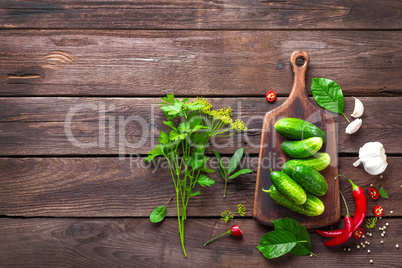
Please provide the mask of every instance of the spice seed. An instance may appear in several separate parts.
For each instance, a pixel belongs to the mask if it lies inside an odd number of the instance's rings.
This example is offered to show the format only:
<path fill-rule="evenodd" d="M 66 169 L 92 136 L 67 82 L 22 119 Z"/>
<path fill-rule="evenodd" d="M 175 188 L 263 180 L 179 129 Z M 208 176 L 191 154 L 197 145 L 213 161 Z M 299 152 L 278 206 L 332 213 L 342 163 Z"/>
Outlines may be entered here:
<path fill-rule="evenodd" d="M 360 249 L 360 245 L 355 246 L 358 248 L 356 249 Z"/>
<path fill-rule="evenodd" d="M 348 247 L 347 251 L 351 251 L 350 247 L 349 249 Z"/>
<path fill-rule="evenodd" d="M 369 236 L 372 237 L 372 234 L 370 232 Z"/>
<path fill-rule="evenodd" d="M 390 211 L 391 215 L 393 212 L 394 211 Z"/>
<path fill-rule="evenodd" d="M 368 241 L 365 241 L 365 244 L 368 244 Z"/>
<path fill-rule="evenodd" d="M 370 187 L 373 187 L 373 184 L 371 182 Z"/>
<path fill-rule="evenodd" d="M 386 226 L 389 226 L 389 223 L 387 221 Z"/>
<path fill-rule="evenodd" d="M 373 262 L 373 260 L 370 260 L 371 265 Z"/>
<path fill-rule="evenodd" d="M 400 245 L 396 244 L 396 248 L 399 248 L 399 246 Z"/>
<path fill-rule="evenodd" d="M 365 245 L 363 243 L 362 248 L 365 248 Z"/>
<path fill-rule="evenodd" d="M 381 233 L 381 236 L 384 237 L 384 233 Z"/>
<path fill-rule="evenodd" d="M 367 250 L 367 252 L 369 255 L 371 251 L 369 250 Z"/>
<path fill-rule="evenodd" d="M 370 242 L 368 242 L 367 245 L 370 245 Z"/>
<path fill-rule="evenodd" d="M 362 236 L 363 240 L 365 237 L 363 234 Z"/>
<path fill-rule="evenodd" d="M 310 254 L 311 259 L 313 256 L 313 254 Z"/>
<path fill-rule="evenodd" d="M 383 244 L 384 244 L 384 241 L 381 240 L 380 243 Z"/>

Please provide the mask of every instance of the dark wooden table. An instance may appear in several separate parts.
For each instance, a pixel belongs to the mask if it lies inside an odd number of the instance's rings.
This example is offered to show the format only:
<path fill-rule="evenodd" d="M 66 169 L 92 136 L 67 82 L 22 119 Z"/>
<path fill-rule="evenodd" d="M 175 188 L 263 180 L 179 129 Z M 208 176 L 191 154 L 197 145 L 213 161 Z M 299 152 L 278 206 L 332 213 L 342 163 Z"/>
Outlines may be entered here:
<path fill-rule="evenodd" d="M 0 267 L 252 267 L 274 266 L 281 267 L 353 267 L 401 267 L 402 255 L 396 244 L 402 245 L 402 177 L 400 172 L 402 152 L 402 72 L 402 2 L 398 0 L 373 1 L 369 0 L 329 1 L 294 0 L 286 1 L 118 1 L 1 1 L 0 9 Z M 266 260 L 256 248 L 262 235 L 273 229 L 257 223 L 252 217 L 256 174 L 239 176 L 229 184 L 227 198 L 222 198 L 224 183 L 217 173 L 210 176 L 217 181 L 213 188 L 200 188 L 201 194 L 190 201 L 185 229 L 185 241 L 189 258 L 184 258 L 180 246 L 174 204 L 167 207 L 168 218 L 159 224 L 152 224 L 147 217 L 154 208 L 165 203 L 174 192 L 168 170 L 148 165 L 142 160 L 154 145 L 156 135 L 163 127 L 161 111 L 157 107 L 159 97 L 172 93 L 180 97 L 206 96 L 216 107 L 232 106 L 235 117 L 245 120 L 249 131 L 234 136 L 232 141 L 218 140 L 219 150 L 226 157 L 240 147 L 245 147 L 245 164 L 256 171 L 262 116 L 285 101 L 293 82 L 288 58 L 295 49 L 306 50 L 311 57 L 306 84 L 309 89 L 312 77 L 328 77 L 339 83 L 345 95 L 345 114 L 350 115 L 354 105 L 353 96 L 358 96 L 365 105 L 362 128 L 354 135 L 345 135 L 346 120 L 339 116 L 334 117 L 338 130 L 339 173 L 347 176 L 367 190 L 371 182 L 377 187 L 382 184 L 389 194 L 389 199 L 368 200 L 369 215 L 374 204 L 381 204 L 386 211 L 378 226 L 389 224 L 383 239 L 379 230 L 370 230 L 374 235 L 365 239 L 371 245 L 359 250 L 355 246 L 361 242 L 351 239 L 342 246 L 327 248 L 323 245 L 324 239 L 311 230 L 313 251 L 317 257 L 287 255 L 273 260 Z M 362 167 L 354 168 L 352 164 L 357 158 L 359 148 L 368 141 L 379 141 L 385 145 L 389 164 L 383 178 L 368 175 Z M 223 238 L 204 248 L 203 243 L 215 235 L 224 232 L 237 222 L 245 232 L 243 239 Z M 234 210 L 239 202 L 247 207 L 247 215 L 224 224 L 219 216 L 225 209 Z M 353 212 L 354 208 L 350 185 L 345 181 L 340 181 L 341 188 Z M 272 105 L 265 101 L 265 93 L 272 89 L 278 93 L 278 100 Z"/>

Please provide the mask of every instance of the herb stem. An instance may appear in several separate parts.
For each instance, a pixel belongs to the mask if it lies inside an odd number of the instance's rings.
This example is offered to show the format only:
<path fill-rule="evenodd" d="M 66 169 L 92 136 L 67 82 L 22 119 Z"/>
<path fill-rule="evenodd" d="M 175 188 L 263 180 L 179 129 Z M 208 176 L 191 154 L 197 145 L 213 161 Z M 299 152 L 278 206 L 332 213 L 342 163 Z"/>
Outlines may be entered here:
<path fill-rule="evenodd" d="M 228 178 L 225 178 L 225 183 L 224 190 L 224 194 L 223 196 L 225 199 L 227 186 Z"/>
<path fill-rule="evenodd" d="M 208 241 L 204 244 L 204 247 L 208 244 L 216 239 L 221 237 L 225 235 L 229 235 L 231 231 L 229 230 L 228 232 L 221 234 L 215 237 Z"/>
<path fill-rule="evenodd" d="M 350 121 L 342 111 L 342 115 L 344 116 L 348 123 L 350 123 Z"/>

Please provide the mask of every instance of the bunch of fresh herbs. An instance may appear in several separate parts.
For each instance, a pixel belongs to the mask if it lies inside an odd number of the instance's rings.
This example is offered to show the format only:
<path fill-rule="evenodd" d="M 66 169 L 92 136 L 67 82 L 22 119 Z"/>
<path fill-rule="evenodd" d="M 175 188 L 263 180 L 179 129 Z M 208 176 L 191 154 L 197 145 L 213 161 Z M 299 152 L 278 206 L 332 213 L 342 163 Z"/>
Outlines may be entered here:
<path fill-rule="evenodd" d="M 175 98 L 173 94 L 162 98 L 159 107 L 164 113 L 167 120 L 162 122 L 168 126 L 168 132 L 160 131 L 159 142 L 154 149 L 149 152 L 148 156 L 145 160 L 149 162 L 155 157 L 160 156 L 164 157 L 168 162 L 171 175 L 176 192 L 176 202 L 179 232 L 181 242 L 184 255 L 187 258 L 184 242 L 184 221 L 187 217 L 187 208 L 190 198 L 200 194 L 199 191 L 193 191 L 197 184 L 203 187 L 213 185 L 215 182 L 203 173 L 209 173 L 214 171 L 207 167 L 207 162 L 209 158 L 205 155 L 205 150 L 211 137 L 216 136 L 221 136 L 226 137 L 231 135 L 240 130 L 246 130 L 245 123 L 239 120 L 232 121 L 232 110 L 230 107 L 217 110 L 212 110 L 212 105 L 204 98 L 197 98 L 191 103 L 187 97 L 181 100 Z"/>

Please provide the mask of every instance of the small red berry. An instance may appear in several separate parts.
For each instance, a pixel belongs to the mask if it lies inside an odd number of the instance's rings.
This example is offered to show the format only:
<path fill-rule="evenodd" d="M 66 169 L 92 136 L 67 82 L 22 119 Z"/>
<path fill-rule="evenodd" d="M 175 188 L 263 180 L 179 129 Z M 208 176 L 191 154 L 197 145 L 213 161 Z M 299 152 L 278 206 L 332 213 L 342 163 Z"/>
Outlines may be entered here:
<path fill-rule="evenodd" d="M 242 236 L 243 234 L 239 226 L 237 225 L 235 225 L 231 227 L 231 235 L 236 236 Z"/>

